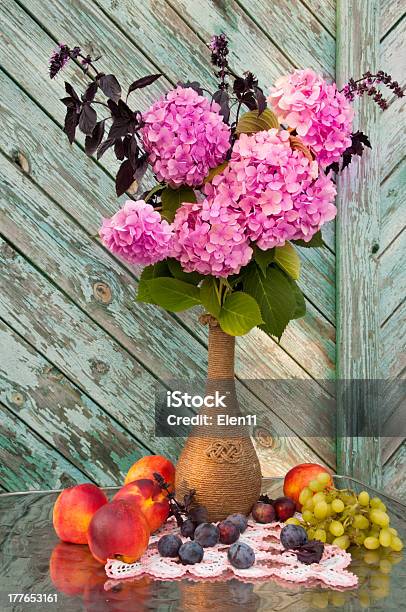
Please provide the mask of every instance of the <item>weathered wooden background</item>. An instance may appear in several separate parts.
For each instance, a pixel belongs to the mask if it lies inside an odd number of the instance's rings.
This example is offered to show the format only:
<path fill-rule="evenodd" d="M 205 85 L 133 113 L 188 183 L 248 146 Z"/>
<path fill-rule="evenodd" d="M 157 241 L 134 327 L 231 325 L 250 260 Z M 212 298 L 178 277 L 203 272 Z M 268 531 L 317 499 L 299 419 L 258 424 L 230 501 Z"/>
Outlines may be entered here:
<path fill-rule="evenodd" d="M 103 485 L 119 484 L 125 471 L 136 458 L 153 450 L 176 459 L 182 440 L 154 437 L 153 402 L 155 381 L 179 377 L 204 377 L 206 364 L 207 332 L 198 325 L 194 311 L 174 315 L 134 302 L 138 274 L 106 252 L 96 237 L 102 215 L 111 215 L 119 206 L 114 193 L 114 160 L 107 155 L 99 162 L 86 158 L 80 138 L 70 149 L 63 133 L 63 75 L 52 81 L 47 76 L 47 60 L 57 41 L 81 45 L 93 53 L 102 53 L 102 68 L 122 75 L 122 86 L 151 71 L 165 74 L 151 88 L 138 92 L 138 105 L 143 109 L 180 79 L 196 78 L 210 88 L 214 83 L 206 44 L 212 33 L 226 32 L 231 41 L 230 63 L 237 72 L 252 68 L 266 88 L 280 75 L 296 67 L 310 67 L 334 77 L 337 37 L 335 0 L 106 0 L 2 0 L 0 6 L 2 27 L 1 54 L 2 129 L 0 135 L 2 185 L 0 227 L 1 286 L 0 291 L 0 487 L 7 491 L 50 488 L 90 479 Z M 292 324 L 279 345 L 258 330 L 238 340 L 237 369 L 241 398 L 254 409 L 266 410 L 267 378 L 313 378 L 327 394 L 327 381 L 335 378 L 336 263 L 334 225 L 329 225 L 323 249 L 301 249 L 303 268 L 301 284 L 307 299 L 307 317 Z M 374 256 L 380 267 L 381 378 L 401 377 L 405 367 L 405 273 L 406 163 L 404 157 L 405 106 L 394 100 L 380 119 L 380 212 L 381 218 L 379 248 Z M 291 419 L 288 406 L 280 406 L 273 414 L 274 429 L 256 431 L 256 443 L 265 475 L 283 474 L 288 467 L 302 461 L 321 461 L 335 468 L 336 460 L 335 440 L 317 438 L 318 424 L 326 416 L 318 405 L 302 416 L 314 424 L 314 437 L 305 440 L 293 435 L 298 424 Z M 400 80 L 405 74 L 405 0 L 381 0 L 379 65 Z M 383 478 L 386 489 L 399 497 L 406 493 L 405 467 L 406 448 L 401 439 L 388 439 L 382 446 Z M 69 79 L 82 90 L 86 78 L 73 65 L 68 69 Z M 292 437 L 278 438 L 276 432 L 283 423 L 292 431 Z M 364 235 L 340 236 L 349 244 L 368 240 Z M 254 390 L 249 379 L 263 379 Z"/>

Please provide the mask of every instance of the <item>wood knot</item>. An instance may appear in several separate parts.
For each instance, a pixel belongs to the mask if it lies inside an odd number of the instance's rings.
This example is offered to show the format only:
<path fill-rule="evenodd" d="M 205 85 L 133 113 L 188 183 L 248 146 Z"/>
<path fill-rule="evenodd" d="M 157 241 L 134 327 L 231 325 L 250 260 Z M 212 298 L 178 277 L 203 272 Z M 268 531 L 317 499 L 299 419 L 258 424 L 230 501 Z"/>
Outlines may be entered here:
<path fill-rule="evenodd" d="M 268 430 L 262 427 L 257 427 L 254 432 L 254 437 L 257 442 L 261 446 L 265 448 L 271 448 L 275 447 L 275 441 L 274 439 Z"/>
<path fill-rule="evenodd" d="M 207 457 L 218 463 L 237 463 L 241 460 L 243 453 L 242 443 L 237 440 L 221 440 L 212 443 L 205 451 Z"/>
<path fill-rule="evenodd" d="M 30 164 L 28 159 L 25 154 L 21 151 L 16 151 L 14 155 L 14 159 L 16 163 L 21 169 L 26 174 L 30 173 Z"/>
<path fill-rule="evenodd" d="M 105 304 L 109 304 L 112 299 L 112 293 L 110 287 L 106 283 L 102 282 L 96 282 L 93 286 L 93 293 L 96 300 L 101 303 Z"/>
<path fill-rule="evenodd" d="M 11 402 L 17 406 L 20 407 L 25 403 L 25 399 L 23 394 L 19 392 L 14 392 L 11 396 Z"/>
<path fill-rule="evenodd" d="M 109 370 L 109 365 L 102 361 L 96 360 L 91 360 L 90 365 L 91 363 L 91 368 L 94 373 L 101 374 L 106 374 Z"/>

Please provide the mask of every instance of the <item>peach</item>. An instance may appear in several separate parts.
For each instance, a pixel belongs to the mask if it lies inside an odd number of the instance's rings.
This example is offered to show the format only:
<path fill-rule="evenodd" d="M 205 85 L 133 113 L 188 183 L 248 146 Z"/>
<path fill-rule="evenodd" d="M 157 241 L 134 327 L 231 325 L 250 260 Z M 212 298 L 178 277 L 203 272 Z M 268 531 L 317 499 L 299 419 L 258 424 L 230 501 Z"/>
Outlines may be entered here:
<path fill-rule="evenodd" d="M 83 545 L 74 545 L 60 541 L 54 548 L 51 554 L 49 568 L 51 580 L 57 590 L 71 596 L 83 595 L 87 588 L 93 587 L 97 584 L 104 584 L 106 577 L 104 570 L 91 554 L 88 547 Z"/>
<path fill-rule="evenodd" d="M 301 490 L 308 485 L 310 481 L 316 478 L 319 473 L 326 473 L 330 474 L 329 470 L 322 465 L 309 463 L 303 463 L 296 466 L 289 470 L 285 476 L 283 489 L 284 495 L 292 499 L 296 504 L 297 508 L 300 512 L 301 506 L 298 500 Z M 330 486 L 332 483 L 332 479 L 330 479 Z"/>
<path fill-rule="evenodd" d="M 150 532 L 146 518 L 136 506 L 124 500 L 116 500 L 100 508 L 95 514 L 89 525 L 88 534 L 88 542 L 90 550 L 95 559 L 101 563 L 105 564 L 108 558 L 118 558 L 127 563 L 132 563 L 138 560 L 145 551 L 148 545 Z"/>
<path fill-rule="evenodd" d="M 154 480 L 154 472 L 161 474 L 165 481 L 171 485 L 171 491 L 174 491 L 175 473 L 175 468 L 172 462 L 162 456 L 156 455 L 152 455 L 148 456 L 144 456 L 133 465 L 128 472 L 124 484 L 126 485 L 138 479 L 149 479 Z"/>
<path fill-rule="evenodd" d="M 123 499 L 138 508 L 144 514 L 152 534 L 156 530 L 167 520 L 170 510 L 169 502 L 165 492 L 160 487 L 157 483 L 149 479 L 140 479 L 132 482 L 123 487 L 114 497 L 112 501 Z"/>
<path fill-rule="evenodd" d="M 103 491 L 95 485 L 90 483 L 85 483 L 68 488 L 61 492 L 56 501 L 53 511 L 53 524 L 57 535 L 63 541 L 76 544 L 87 544 L 87 531 L 91 520 L 98 509 L 109 502 Z"/>

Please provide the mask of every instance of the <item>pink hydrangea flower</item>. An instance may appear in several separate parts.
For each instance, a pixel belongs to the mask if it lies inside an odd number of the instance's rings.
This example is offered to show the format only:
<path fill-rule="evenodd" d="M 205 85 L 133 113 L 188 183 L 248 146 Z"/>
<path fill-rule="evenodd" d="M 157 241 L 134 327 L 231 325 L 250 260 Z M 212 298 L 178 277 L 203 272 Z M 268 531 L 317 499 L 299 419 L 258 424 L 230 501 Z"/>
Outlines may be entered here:
<path fill-rule="evenodd" d="M 162 219 L 160 214 L 149 204 L 142 200 L 135 201 L 127 200 L 122 209 L 109 219 L 104 219 L 99 234 L 103 242 L 111 252 L 115 253 L 131 263 L 149 265 L 165 259 L 169 253 L 172 231 L 167 221 Z"/>
<path fill-rule="evenodd" d="M 196 271 L 204 275 L 212 275 L 218 277 L 226 277 L 237 272 L 251 260 L 253 250 L 249 245 L 244 229 L 238 221 L 239 213 L 227 206 L 218 206 L 206 198 L 204 201 L 196 203 L 185 203 L 177 210 L 173 224 L 174 234 L 172 256 L 179 260 L 184 270 L 188 272 Z"/>
<path fill-rule="evenodd" d="M 320 165 L 325 167 L 334 162 L 339 160 L 342 154 L 351 143 L 352 123 L 354 112 L 349 101 L 344 94 L 339 92 L 335 84 L 329 84 L 320 76 L 310 69 L 296 70 L 291 74 L 279 78 L 271 89 L 268 100 L 281 122 L 287 123 L 289 127 L 294 128 L 304 144 L 312 148 Z"/>
<path fill-rule="evenodd" d="M 318 162 L 309 160 L 302 151 L 291 149 L 288 131 L 272 129 L 250 135 L 242 134 L 235 144 L 230 162 L 226 169 L 205 186 L 205 192 L 213 210 L 224 208 L 228 211 L 234 211 L 238 226 L 244 229 L 246 237 L 264 250 L 284 245 L 287 240 L 300 239 L 309 241 L 325 222 L 334 218 L 336 211 L 333 203 L 336 191 L 331 178 L 319 173 Z"/>
<path fill-rule="evenodd" d="M 143 115 L 145 125 L 142 129 L 144 147 L 149 154 L 149 161 L 159 181 L 164 181 L 175 188 L 183 184 L 194 186 L 200 185 L 211 169 L 223 162 L 230 145 L 230 129 L 223 121 L 219 111 L 219 105 L 206 99 L 191 88 L 177 87 L 156 103 Z"/>

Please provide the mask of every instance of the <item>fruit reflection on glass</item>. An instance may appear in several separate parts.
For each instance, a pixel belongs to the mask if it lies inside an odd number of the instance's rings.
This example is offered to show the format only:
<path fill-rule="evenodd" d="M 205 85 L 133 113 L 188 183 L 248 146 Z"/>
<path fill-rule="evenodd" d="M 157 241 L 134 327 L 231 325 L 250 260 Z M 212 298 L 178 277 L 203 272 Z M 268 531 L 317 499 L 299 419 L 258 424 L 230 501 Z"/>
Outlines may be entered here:
<path fill-rule="evenodd" d="M 88 547 L 83 545 L 73 545 L 63 542 L 59 542 L 54 548 L 51 555 L 49 565 L 50 577 L 55 588 L 59 591 L 71 596 L 83 595 L 87 588 L 92 588 L 99 584 L 104 584 L 106 577 L 104 569 L 94 558 L 90 552 Z"/>

